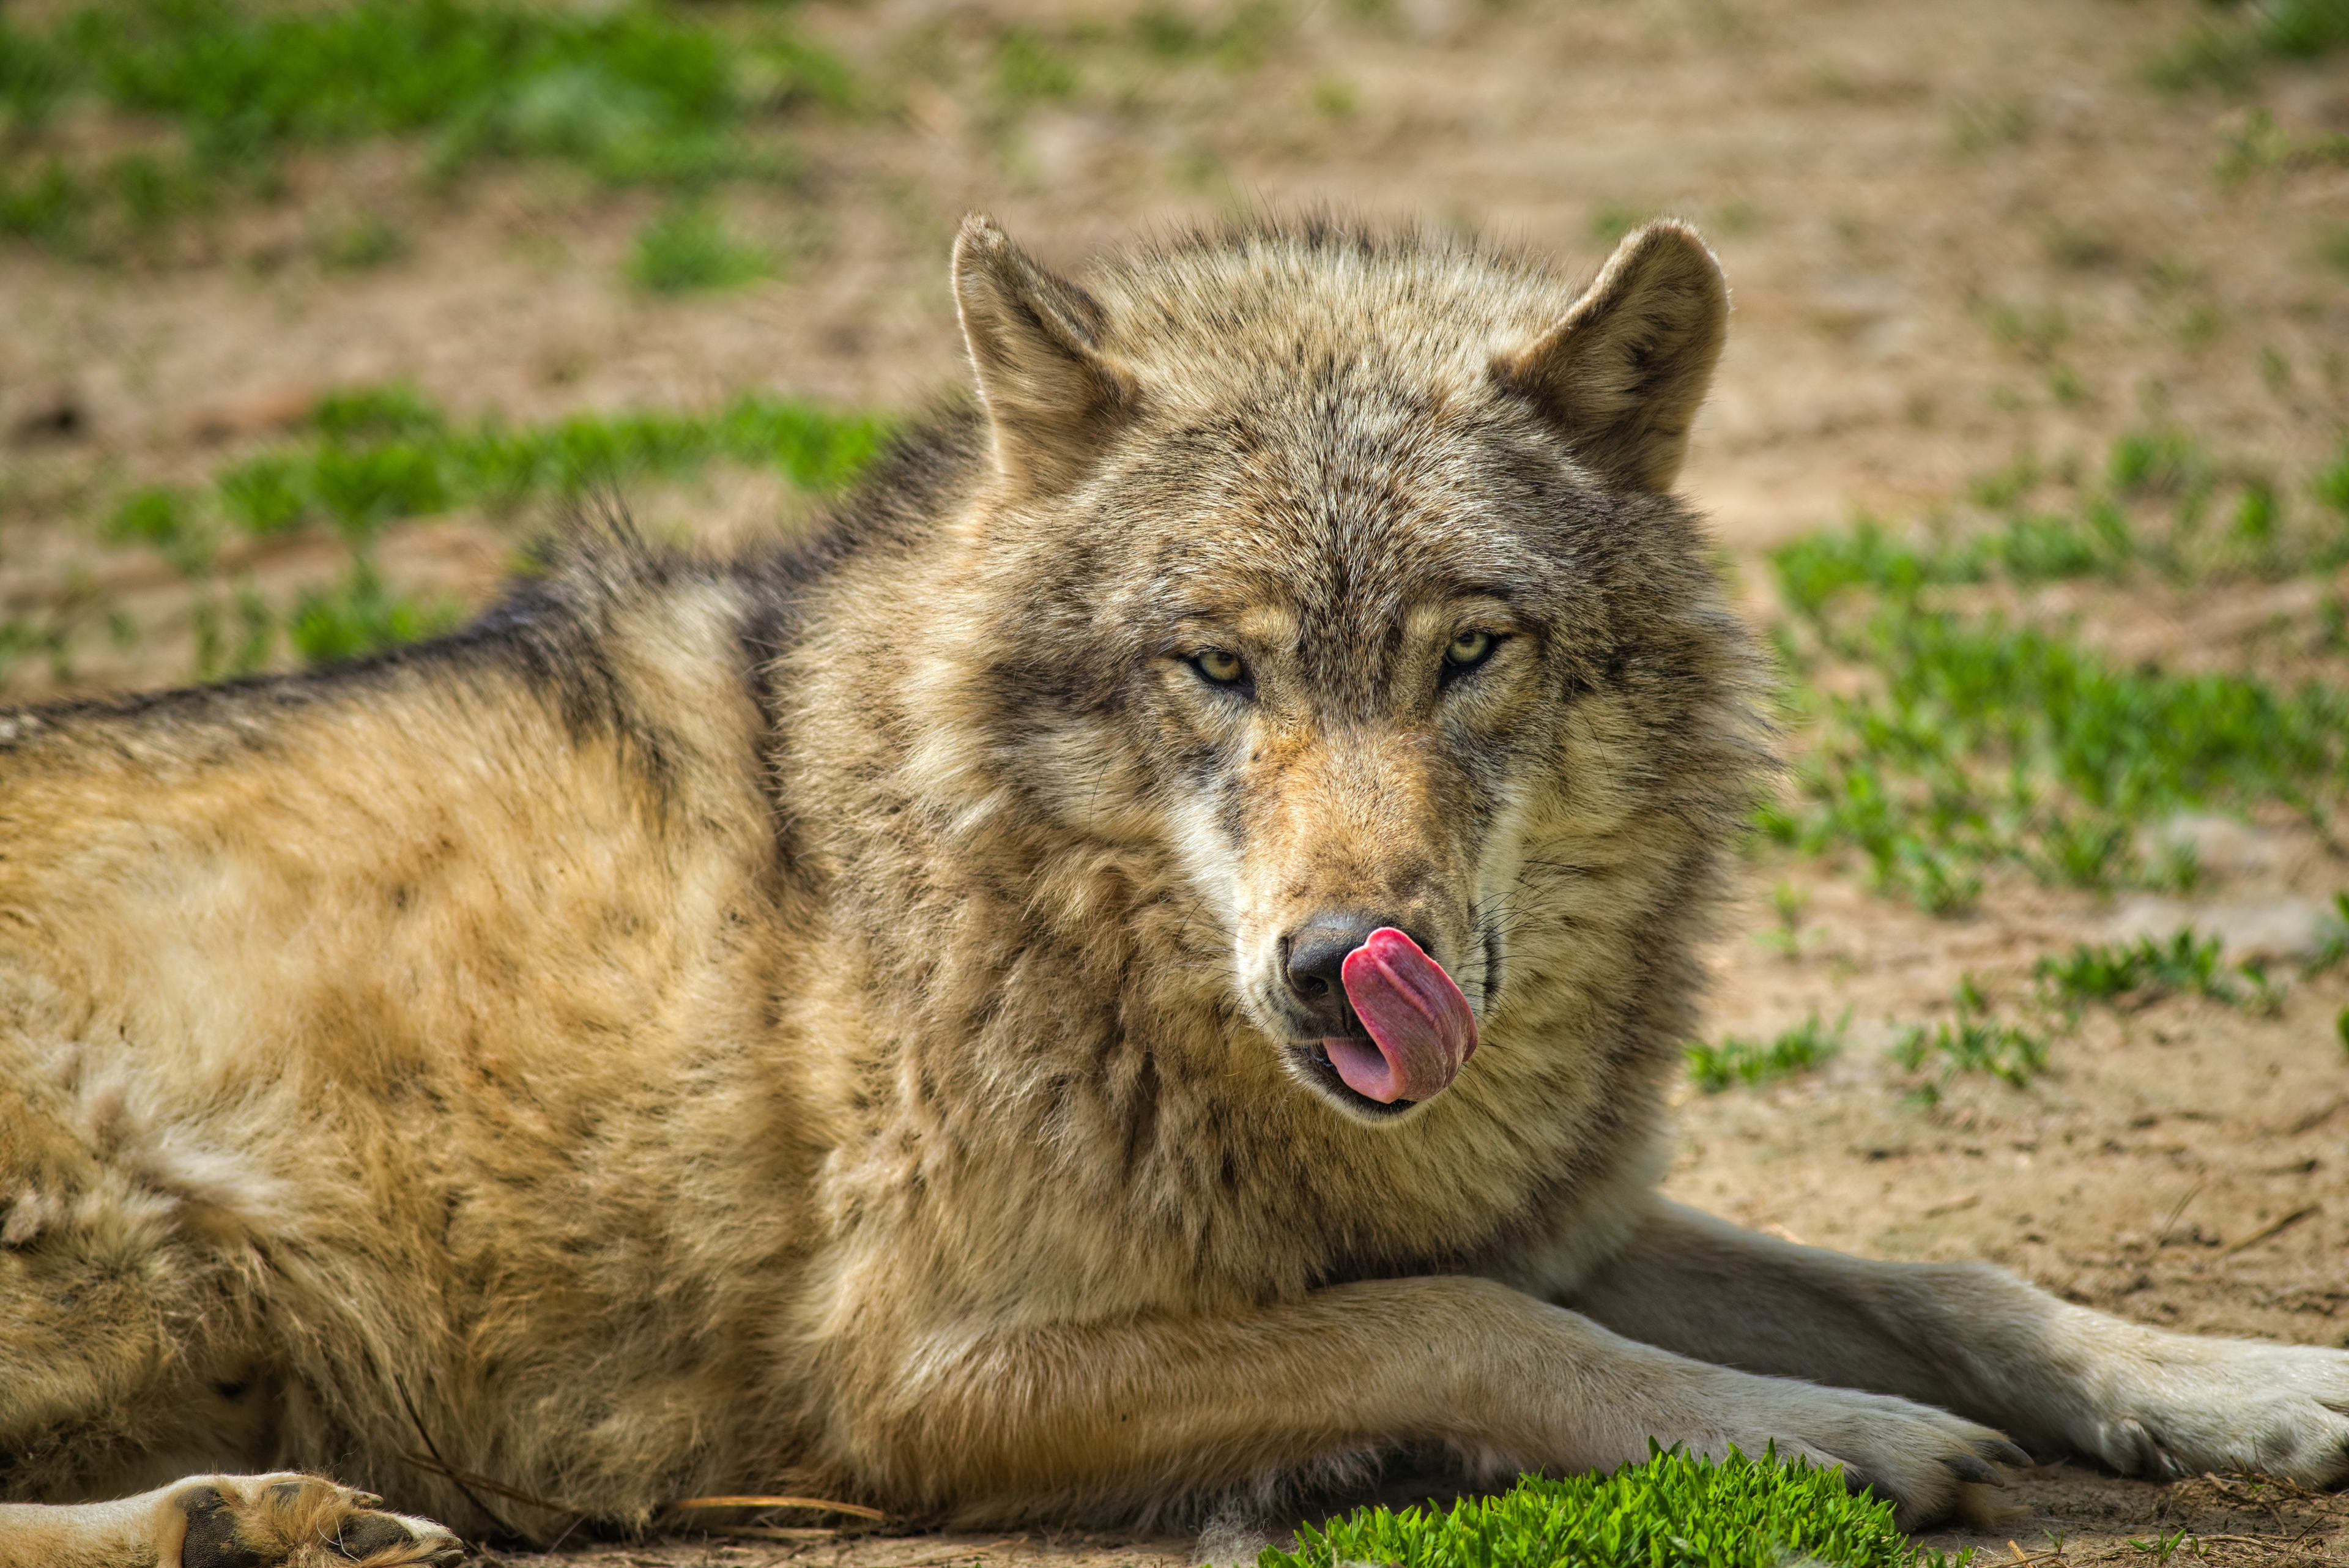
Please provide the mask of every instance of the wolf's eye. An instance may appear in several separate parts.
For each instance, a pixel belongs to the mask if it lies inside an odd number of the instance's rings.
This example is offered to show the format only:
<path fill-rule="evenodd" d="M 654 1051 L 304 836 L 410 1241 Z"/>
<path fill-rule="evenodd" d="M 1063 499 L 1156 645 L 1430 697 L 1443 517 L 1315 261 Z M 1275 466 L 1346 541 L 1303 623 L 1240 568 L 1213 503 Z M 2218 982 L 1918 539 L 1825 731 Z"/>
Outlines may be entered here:
<path fill-rule="evenodd" d="M 1194 656 L 1190 662 L 1202 678 L 1213 684 L 1220 686 L 1237 686 L 1245 680 L 1247 673 L 1246 663 L 1237 655 L 1224 649 L 1209 649 Z"/>
<path fill-rule="evenodd" d="M 1448 673 L 1461 673 L 1476 667 L 1489 658 L 1496 644 L 1496 640 L 1492 634 L 1480 630 L 1466 630 L 1457 634 L 1448 646 L 1444 655 Z"/>

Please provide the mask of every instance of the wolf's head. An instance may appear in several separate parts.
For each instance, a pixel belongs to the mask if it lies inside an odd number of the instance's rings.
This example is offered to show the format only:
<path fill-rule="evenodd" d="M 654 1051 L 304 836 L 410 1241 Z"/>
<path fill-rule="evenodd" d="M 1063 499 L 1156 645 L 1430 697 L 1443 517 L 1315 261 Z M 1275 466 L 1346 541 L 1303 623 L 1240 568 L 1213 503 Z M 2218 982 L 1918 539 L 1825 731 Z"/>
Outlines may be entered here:
<path fill-rule="evenodd" d="M 1102 271 L 1089 290 L 1049 274 L 982 219 L 959 236 L 953 277 L 986 419 L 992 472 L 968 518 L 968 586 L 952 659 L 961 712 L 983 709 L 971 765 L 1087 841 L 1154 852 L 1171 867 L 1188 940 L 1226 958 L 1232 999 L 1297 1081 L 1362 1120 L 1390 1119 L 1445 1088 L 1512 998 L 1539 991 L 1552 1018 L 1599 966 L 1635 971 L 1640 927 L 1670 886 L 1701 879 L 1720 836 L 1716 810 L 1739 772 L 1723 692 L 1738 663 L 1692 523 L 1667 496 L 1723 338 L 1727 298 L 1715 260 L 1690 229 L 1661 222 L 1633 234 L 1579 292 L 1537 265 L 1450 243 L 1304 227 L 1195 242 Z"/>

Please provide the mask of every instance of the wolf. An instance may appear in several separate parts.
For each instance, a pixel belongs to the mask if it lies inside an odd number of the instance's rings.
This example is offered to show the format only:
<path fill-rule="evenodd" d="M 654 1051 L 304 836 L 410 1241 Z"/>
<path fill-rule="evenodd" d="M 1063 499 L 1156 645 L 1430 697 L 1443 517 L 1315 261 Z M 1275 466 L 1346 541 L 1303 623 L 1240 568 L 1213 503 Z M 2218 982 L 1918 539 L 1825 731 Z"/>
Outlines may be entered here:
<path fill-rule="evenodd" d="M 707 562 L 589 529 L 471 627 L 437 642 L 325 672 L 16 713 L 0 723 L 0 1562 L 35 1568 L 446 1563 L 468 1536 L 645 1529 L 678 1501 L 780 1490 L 957 1525 L 1195 1519 L 1354 1483 L 1399 1455 L 1431 1457 L 1467 1481 L 1615 1466 L 1659 1443 L 1837 1464 L 1914 1523 L 1950 1514 L 2033 1453 L 2080 1453 L 2130 1475 L 2251 1469 L 2328 1487 L 2349 1474 L 2349 1354 L 2168 1334 L 2064 1303 L 1988 1267 L 1873 1262 L 1747 1232 L 1661 1199 L 1667 1101 L 1703 984 L 1697 949 L 1742 817 L 1772 763 L 1751 651 L 1675 482 L 1728 319 L 1716 259 L 1685 225 L 1643 226 L 1583 286 L 1526 254 L 1325 217 L 1264 221 L 1134 248 L 1071 282 L 977 218 L 960 231 L 951 275 L 977 394 L 940 407 L 811 536 L 738 561 Z"/>

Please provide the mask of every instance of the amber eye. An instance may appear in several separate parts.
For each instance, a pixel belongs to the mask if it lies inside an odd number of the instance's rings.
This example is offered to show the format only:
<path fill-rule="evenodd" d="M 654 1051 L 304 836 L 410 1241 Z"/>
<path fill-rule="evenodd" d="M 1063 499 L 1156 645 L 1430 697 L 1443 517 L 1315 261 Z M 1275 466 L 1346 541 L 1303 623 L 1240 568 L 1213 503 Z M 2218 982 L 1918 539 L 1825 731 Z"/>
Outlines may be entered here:
<path fill-rule="evenodd" d="M 1475 668 L 1488 659 L 1496 644 L 1496 639 L 1488 632 L 1472 629 L 1463 631 L 1456 635 L 1445 650 L 1444 659 L 1452 672 L 1462 672 Z"/>
<path fill-rule="evenodd" d="M 1246 663 L 1237 655 L 1224 649 L 1209 649 L 1194 656 L 1190 662 L 1202 678 L 1217 686 L 1237 686 L 1244 681 L 1247 673 Z"/>

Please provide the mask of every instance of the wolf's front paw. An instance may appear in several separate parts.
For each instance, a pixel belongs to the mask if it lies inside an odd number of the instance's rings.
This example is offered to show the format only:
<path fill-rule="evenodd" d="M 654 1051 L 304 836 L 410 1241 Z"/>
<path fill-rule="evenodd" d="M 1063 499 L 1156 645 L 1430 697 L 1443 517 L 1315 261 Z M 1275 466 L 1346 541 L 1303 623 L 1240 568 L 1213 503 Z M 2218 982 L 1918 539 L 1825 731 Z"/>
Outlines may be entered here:
<path fill-rule="evenodd" d="M 2256 1471 L 2323 1489 L 2349 1480 L 2349 1353 L 2319 1347 L 2198 1340 L 2159 1334 L 2107 1366 L 2079 1444 L 2120 1473 L 2166 1479 L 2210 1472 Z"/>
<path fill-rule="evenodd" d="M 186 1516 L 180 1568 L 402 1568 L 420 1564 L 447 1568 L 465 1554 L 454 1534 L 428 1521 L 378 1511 L 381 1499 L 306 1475 L 277 1475 L 195 1478 L 171 1490 L 167 1503 Z"/>
<path fill-rule="evenodd" d="M 2029 1456 L 1996 1430 L 1909 1400 L 1771 1378 L 1747 1379 L 1748 1389 L 1764 1392 L 1762 1400 L 1742 1400 L 1742 1431 L 1726 1435 L 1746 1454 L 1757 1456 L 1772 1444 L 1781 1458 L 1804 1457 L 1817 1464 L 1841 1466 L 1853 1490 L 1867 1488 L 1895 1505 L 1897 1521 L 1904 1531 L 1966 1511 L 1969 1488 L 2002 1484 L 1996 1465 L 2029 1466 Z M 1718 1439 L 1704 1446 L 1717 1450 L 1723 1446 Z"/>

